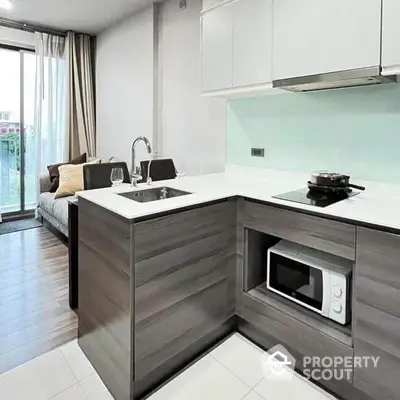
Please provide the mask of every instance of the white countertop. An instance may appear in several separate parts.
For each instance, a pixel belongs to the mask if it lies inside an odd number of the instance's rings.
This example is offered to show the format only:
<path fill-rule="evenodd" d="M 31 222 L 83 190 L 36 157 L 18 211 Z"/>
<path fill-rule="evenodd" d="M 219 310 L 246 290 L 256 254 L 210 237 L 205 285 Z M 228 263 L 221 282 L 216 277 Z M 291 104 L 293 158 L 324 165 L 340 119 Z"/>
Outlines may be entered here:
<path fill-rule="evenodd" d="M 233 166 L 228 166 L 225 173 L 188 177 L 172 180 L 153 183 L 152 187 L 166 186 L 193 193 L 184 196 L 145 203 L 139 203 L 117 195 L 119 193 L 150 188 L 147 184 L 141 184 L 136 188 L 131 188 L 128 184 L 115 187 L 79 192 L 78 196 L 105 208 L 127 219 L 135 219 L 194 205 L 234 196 L 241 196 L 271 203 L 284 205 L 297 210 L 306 210 L 318 214 L 342 218 L 369 224 L 400 230 L 400 185 L 394 185 L 375 182 L 359 181 L 352 180 L 353 183 L 362 185 L 366 187 L 366 191 L 330 206 L 323 208 L 275 199 L 272 196 L 295 190 L 305 188 L 310 175 L 272 170 Z"/>

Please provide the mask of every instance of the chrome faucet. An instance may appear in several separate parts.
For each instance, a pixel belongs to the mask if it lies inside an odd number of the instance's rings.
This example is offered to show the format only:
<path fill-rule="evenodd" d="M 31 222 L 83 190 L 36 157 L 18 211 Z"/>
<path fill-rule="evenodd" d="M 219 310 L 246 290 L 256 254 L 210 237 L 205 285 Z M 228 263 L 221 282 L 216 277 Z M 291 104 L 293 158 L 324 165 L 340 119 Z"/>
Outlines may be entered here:
<path fill-rule="evenodd" d="M 147 182 L 145 182 L 149 185 L 152 185 L 153 182 L 151 176 L 151 167 L 152 161 L 158 158 L 158 153 L 155 151 L 150 154 L 149 164 L 148 162 L 147 178 Z"/>
<path fill-rule="evenodd" d="M 147 150 L 148 154 L 152 154 L 152 148 L 149 140 L 144 136 L 139 136 L 141 137 L 136 138 L 132 145 L 132 151 L 131 168 L 131 172 L 132 186 L 137 186 L 137 182 L 142 179 L 140 166 L 136 166 L 135 155 L 135 148 L 137 144 L 141 141 L 145 143 Z"/>

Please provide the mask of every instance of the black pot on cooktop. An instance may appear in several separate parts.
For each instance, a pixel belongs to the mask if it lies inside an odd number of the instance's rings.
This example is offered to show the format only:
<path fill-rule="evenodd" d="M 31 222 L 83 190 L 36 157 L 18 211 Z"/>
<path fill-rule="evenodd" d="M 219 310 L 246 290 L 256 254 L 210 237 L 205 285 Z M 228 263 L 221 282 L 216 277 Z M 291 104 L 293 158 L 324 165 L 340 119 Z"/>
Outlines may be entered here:
<path fill-rule="evenodd" d="M 307 182 L 309 190 L 313 192 L 330 193 L 350 193 L 352 188 L 360 190 L 365 190 L 365 187 L 357 185 L 350 183 L 350 176 L 344 174 L 336 173 L 332 173 L 328 171 L 316 171 L 311 174 L 311 179 Z"/>

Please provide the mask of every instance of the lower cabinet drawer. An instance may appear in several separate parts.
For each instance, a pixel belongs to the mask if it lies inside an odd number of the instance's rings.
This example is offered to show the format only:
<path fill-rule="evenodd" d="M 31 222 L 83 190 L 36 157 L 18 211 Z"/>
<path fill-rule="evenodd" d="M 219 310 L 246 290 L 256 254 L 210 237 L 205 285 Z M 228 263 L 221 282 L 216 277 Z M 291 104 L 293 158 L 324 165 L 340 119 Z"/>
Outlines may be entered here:
<path fill-rule="evenodd" d="M 322 359 L 324 357 L 349 357 L 349 362 L 353 356 L 353 349 L 319 331 L 288 315 L 266 304 L 264 304 L 247 294 L 243 294 L 238 302 L 237 309 L 237 314 L 243 319 L 253 326 L 260 332 L 266 335 L 268 339 L 268 348 L 278 344 L 283 345 L 292 355 L 296 360 L 296 368 L 300 370 L 310 369 L 310 374 L 313 369 L 311 364 L 304 365 L 305 357 L 311 357 L 316 356 Z M 332 376 L 334 381 L 337 376 L 341 380 L 352 382 L 353 378 L 353 371 L 352 367 L 345 369 L 340 366 L 336 376 Z M 334 370 L 327 364 L 322 368 Z M 318 370 L 315 374 L 318 380 Z M 316 365 L 316 369 L 322 369 Z"/>
<path fill-rule="evenodd" d="M 135 392 L 143 392 L 158 380 L 169 378 L 173 371 L 203 346 L 213 339 L 213 335 L 224 329 L 227 321 L 233 316 L 235 308 L 236 225 L 236 201 L 224 201 L 218 203 L 137 223 L 134 227 L 135 232 L 134 321 L 134 380 L 136 384 Z M 139 384 L 143 389 L 137 389 Z"/>
<path fill-rule="evenodd" d="M 228 317 L 227 312 L 227 280 L 223 279 L 219 282 L 168 308 L 136 324 L 135 329 L 135 380 L 139 380 L 177 356 L 188 347 L 214 329 L 223 324 Z"/>
<path fill-rule="evenodd" d="M 354 370 L 355 377 L 354 382 L 355 386 L 374 398 L 381 400 L 398 400 L 400 396 L 400 273 L 399 265 L 400 253 L 400 236 L 388 233 L 360 227 L 357 231 L 357 253 L 355 271 L 355 301 L 353 310 L 354 314 L 354 343 L 355 357 L 366 357 L 371 360 L 373 356 L 376 364 L 370 361 L 368 364 Z"/>
<path fill-rule="evenodd" d="M 243 226 L 307 246 L 351 260 L 355 260 L 355 227 L 351 225 L 314 216 L 269 206 L 249 201 L 245 201 L 243 211 Z"/>
<path fill-rule="evenodd" d="M 355 353 L 356 357 L 366 357 L 369 361 L 367 365 L 363 365 L 359 368 L 355 368 L 354 385 L 361 390 L 375 399 L 384 400 L 398 400 L 400 396 L 400 386 L 399 382 L 400 376 L 400 362 L 396 352 L 390 353 L 380 349 L 373 344 L 355 340 Z M 372 357 L 374 358 L 376 365 L 372 362 Z M 384 341 L 384 335 L 379 339 Z"/>

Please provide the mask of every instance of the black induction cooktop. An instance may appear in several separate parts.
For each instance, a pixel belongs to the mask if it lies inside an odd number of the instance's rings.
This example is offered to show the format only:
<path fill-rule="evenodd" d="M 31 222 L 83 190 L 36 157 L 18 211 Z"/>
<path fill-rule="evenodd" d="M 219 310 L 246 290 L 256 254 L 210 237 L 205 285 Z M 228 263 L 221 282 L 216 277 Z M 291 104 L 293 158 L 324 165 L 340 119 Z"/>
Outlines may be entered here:
<path fill-rule="evenodd" d="M 350 191 L 346 193 L 330 193 L 330 194 L 311 192 L 308 188 L 304 188 L 299 190 L 293 191 L 271 197 L 278 199 L 309 205 L 320 207 L 326 207 L 359 194 L 359 192 L 355 191 Z"/>

